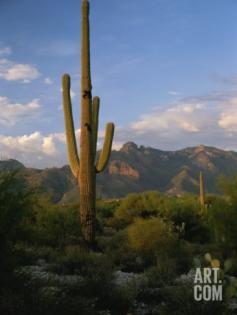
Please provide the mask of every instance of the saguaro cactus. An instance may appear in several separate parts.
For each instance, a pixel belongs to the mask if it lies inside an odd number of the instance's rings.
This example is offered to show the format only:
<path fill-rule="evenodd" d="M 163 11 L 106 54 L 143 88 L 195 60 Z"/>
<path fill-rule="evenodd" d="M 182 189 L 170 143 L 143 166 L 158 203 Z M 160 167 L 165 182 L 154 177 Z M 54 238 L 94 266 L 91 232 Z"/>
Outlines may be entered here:
<path fill-rule="evenodd" d="M 108 123 L 106 127 L 105 138 L 103 148 L 97 162 L 96 161 L 96 155 L 98 128 L 98 120 L 100 101 L 99 97 L 92 98 L 92 92 L 90 65 L 89 10 L 89 1 L 82 0 L 81 48 L 81 102 L 80 125 L 80 158 L 79 160 L 77 149 L 72 111 L 70 93 L 70 75 L 64 74 L 62 79 L 63 93 L 63 100 L 65 127 L 69 162 L 71 170 L 78 181 L 80 198 L 80 218 L 83 236 L 86 242 L 93 244 L 95 237 L 95 214 L 96 186 L 96 173 L 102 172 L 106 166 L 110 155 L 114 131 L 114 123 Z"/>
<path fill-rule="evenodd" d="M 203 210 L 205 207 L 205 192 L 204 183 L 203 174 L 204 173 L 200 172 L 199 177 L 200 194 L 200 205 Z"/>

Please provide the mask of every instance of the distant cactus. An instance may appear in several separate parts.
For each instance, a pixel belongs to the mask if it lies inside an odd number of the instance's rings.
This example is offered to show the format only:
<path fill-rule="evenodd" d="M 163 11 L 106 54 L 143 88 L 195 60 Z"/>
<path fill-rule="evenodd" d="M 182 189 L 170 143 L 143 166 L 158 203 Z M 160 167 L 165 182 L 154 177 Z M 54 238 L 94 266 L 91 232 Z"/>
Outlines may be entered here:
<path fill-rule="evenodd" d="M 80 158 L 79 160 L 77 149 L 72 111 L 70 93 L 70 76 L 65 73 L 62 79 L 63 93 L 63 100 L 65 127 L 69 162 L 72 173 L 78 179 L 80 198 L 80 217 L 83 236 L 86 242 L 93 245 L 95 238 L 95 218 L 96 182 L 96 174 L 103 171 L 109 159 L 113 139 L 114 127 L 114 123 L 108 123 L 106 127 L 105 139 L 102 151 L 97 163 L 96 158 L 98 127 L 98 120 L 100 101 L 99 97 L 92 98 L 91 89 L 92 91 L 90 67 L 89 8 L 89 2 L 86 0 L 82 0 L 82 7 L 81 43 L 81 111 L 80 118 L 81 122 L 80 135 Z"/>
<path fill-rule="evenodd" d="M 203 174 L 201 171 L 199 175 L 199 179 L 200 195 L 200 203 L 201 209 L 204 209 L 205 207 L 205 192 L 204 183 Z"/>

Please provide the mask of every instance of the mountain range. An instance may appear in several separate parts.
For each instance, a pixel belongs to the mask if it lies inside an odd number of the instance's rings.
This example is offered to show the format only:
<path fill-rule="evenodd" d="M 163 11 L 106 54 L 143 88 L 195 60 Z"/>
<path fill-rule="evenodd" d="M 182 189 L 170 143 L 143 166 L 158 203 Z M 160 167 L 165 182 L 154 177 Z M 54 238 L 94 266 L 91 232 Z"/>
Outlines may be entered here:
<path fill-rule="evenodd" d="M 202 171 L 204 176 L 206 191 L 210 193 L 217 193 L 218 189 L 216 184 L 220 175 L 230 176 L 237 172 L 237 152 L 230 151 L 226 151 L 216 148 L 202 145 L 175 151 L 164 151 L 148 147 L 138 146 L 132 142 L 128 142 L 118 151 L 112 151 L 109 163 L 105 171 L 97 176 L 97 194 L 99 198 L 121 198 L 132 192 L 141 192 L 147 190 L 158 190 L 170 195 L 179 195 L 185 192 L 189 192 L 198 193 L 199 187 L 199 172 Z M 49 195 L 54 203 L 69 203 L 78 201 L 78 190 L 75 179 L 71 173 L 69 166 L 64 166 L 60 168 L 53 167 L 53 168 L 40 169 L 28 168 L 18 161 L 10 159 L 11 160 L 0 161 L 0 173 L 9 170 L 18 170 L 20 175 L 25 179 L 29 186 L 35 189 L 40 193 Z"/>

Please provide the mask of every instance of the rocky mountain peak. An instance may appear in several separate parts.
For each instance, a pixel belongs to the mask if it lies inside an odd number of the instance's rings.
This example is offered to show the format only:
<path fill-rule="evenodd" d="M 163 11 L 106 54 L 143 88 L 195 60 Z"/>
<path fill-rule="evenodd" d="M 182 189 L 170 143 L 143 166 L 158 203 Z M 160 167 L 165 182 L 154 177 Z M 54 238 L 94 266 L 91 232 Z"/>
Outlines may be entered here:
<path fill-rule="evenodd" d="M 127 153 L 132 152 L 138 150 L 138 148 L 137 144 L 136 144 L 133 142 L 128 142 L 124 144 L 120 150 L 121 152 L 125 152 Z"/>
<path fill-rule="evenodd" d="M 203 145 L 201 144 L 195 148 L 195 153 L 204 152 L 206 149 L 207 148 Z"/>

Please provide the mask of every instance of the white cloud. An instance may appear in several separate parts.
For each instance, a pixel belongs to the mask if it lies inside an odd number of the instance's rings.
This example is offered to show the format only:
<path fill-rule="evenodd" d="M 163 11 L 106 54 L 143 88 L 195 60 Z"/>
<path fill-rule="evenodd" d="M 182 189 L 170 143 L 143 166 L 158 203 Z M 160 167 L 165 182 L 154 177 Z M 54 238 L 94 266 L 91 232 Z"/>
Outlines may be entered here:
<path fill-rule="evenodd" d="M 197 103 L 197 104 L 183 103 L 168 108 L 164 110 L 156 109 L 152 112 L 144 115 L 138 121 L 131 124 L 131 129 L 139 134 L 146 133 L 149 131 L 155 131 L 159 132 L 164 131 L 172 132 L 172 134 L 175 129 L 175 132 L 180 131 L 190 133 L 199 132 L 199 119 L 202 114 L 201 110 L 204 106 L 204 104 Z"/>
<path fill-rule="evenodd" d="M 52 85 L 53 83 L 53 81 L 48 77 L 44 79 L 44 83 L 48 85 Z"/>
<path fill-rule="evenodd" d="M 173 150 L 183 148 L 189 146 L 195 146 L 201 143 L 207 145 L 214 146 L 225 149 L 237 150 L 237 145 L 236 141 L 237 133 L 237 92 L 230 91 L 224 93 L 216 92 L 198 97 L 187 98 L 171 104 L 167 107 L 162 106 L 144 114 L 137 120 L 126 126 L 115 128 L 115 143 L 123 143 L 129 141 L 133 141 L 141 145 L 149 146 L 165 150 Z"/>
<path fill-rule="evenodd" d="M 24 163 L 28 166 L 40 167 L 60 165 L 65 163 L 66 159 L 65 140 L 63 133 L 55 133 L 44 136 L 38 131 L 28 135 L 18 136 L 15 137 L 11 136 L 0 135 L 0 152 L 4 157 L 13 158 L 17 159 Z"/>
<path fill-rule="evenodd" d="M 35 66 L 28 64 L 18 64 L 9 60 L 10 59 L 3 58 L 1 59 L 0 60 L 0 78 L 4 79 L 8 81 L 20 81 L 24 83 L 28 83 L 35 79 L 37 79 L 40 75 L 39 71 L 38 70 Z"/>
<path fill-rule="evenodd" d="M 26 64 L 15 64 L 7 70 L 5 76 L 6 80 L 11 81 L 23 80 L 23 82 L 27 83 L 34 79 L 38 78 L 39 74 L 38 70 L 34 67 L 30 65 Z"/>
<path fill-rule="evenodd" d="M 219 126 L 229 131 L 237 131 L 237 108 L 235 111 L 231 111 L 225 112 L 222 113 L 219 122 Z"/>
<path fill-rule="evenodd" d="M 218 123 L 220 127 L 230 132 L 237 132 L 237 97 L 233 97 L 227 102 L 226 102 L 225 106 L 222 106 L 222 109 Z"/>
<path fill-rule="evenodd" d="M 180 125 L 184 131 L 191 133 L 199 132 L 199 130 L 196 126 L 189 123 L 189 122 L 183 121 L 185 122 L 181 122 Z"/>
<path fill-rule="evenodd" d="M 0 155 L 6 158 L 13 158 L 19 160 L 27 166 L 34 167 L 45 167 L 60 166 L 68 164 L 66 142 L 66 138 L 64 132 L 52 133 L 44 135 L 39 131 L 36 131 L 32 133 L 19 136 L 14 136 L 0 135 Z M 103 143 L 104 131 L 100 131 L 98 139 L 98 149 L 100 149 Z M 78 150 L 79 150 L 80 129 L 77 129 L 75 132 Z M 114 149 L 119 149 L 122 145 L 122 143 L 118 143 L 114 142 Z"/>
<path fill-rule="evenodd" d="M 42 149 L 45 154 L 51 155 L 55 155 L 57 152 L 57 150 L 54 142 L 54 138 L 51 134 L 50 136 L 44 137 L 42 145 Z"/>
<path fill-rule="evenodd" d="M 30 102 L 25 104 L 17 103 L 12 103 L 9 99 L 9 98 L 2 96 L 0 96 L 0 124 L 5 125 L 13 125 L 19 120 L 27 117 L 31 117 L 38 113 L 38 111 L 41 106 L 39 102 L 39 99 L 34 99 Z"/>
<path fill-rule="evenodd" d="M 116 150 L 117 151 L 121 149 L 124 144 L 124 141 L 113 141 L 112 148 L 112 150 Z"/>

